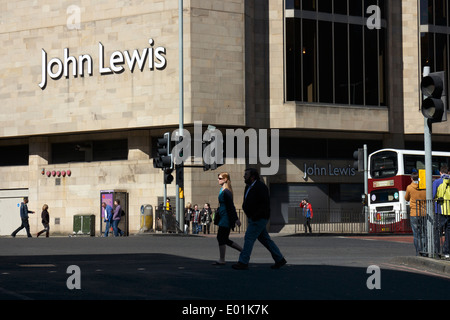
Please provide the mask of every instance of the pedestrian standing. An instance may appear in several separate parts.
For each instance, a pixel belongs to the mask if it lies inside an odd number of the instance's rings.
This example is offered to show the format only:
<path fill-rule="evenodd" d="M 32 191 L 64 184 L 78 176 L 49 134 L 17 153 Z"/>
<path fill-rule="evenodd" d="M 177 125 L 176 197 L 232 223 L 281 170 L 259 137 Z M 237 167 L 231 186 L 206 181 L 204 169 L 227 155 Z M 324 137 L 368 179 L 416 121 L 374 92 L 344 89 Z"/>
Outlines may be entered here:
<path fill-rule="evenodd" d="M 270 216 L 270 198 L 268 188 L 260 179 L 259 173 L 256 169 L 250 168 L 245 170 L 244 177 L 246 185 L 244 193 L 244 199 L 242 207 L 248 219 L 248 226 L 245 235 L 245 240 L 243 249 L 239 257 L 238 263 L 231 266 L 237 270 L 243 270 L 247 269 L 254 243 L 258 239 L 271 254 L 276 263 L 270 267 L 277 270 L 287 263 L 280 251 L 278 247 L 270 237 L 266 229 Z"/>
<path fill-rule="evenodd" d="M 219 207 L 215 213 L 218 227 L 217 237 L 219 248 L 219 260 L 213 263 L 215 265 L 225 265 L 226 261 L 225 262 L 226 247 L 227 245 L 234 249 L 238 250 L 240 252 L 242 251 L 242 247 L 228 238 L 232 229 L 234 230 L 235 225 L 240 226 L 241 222 L 238 218 L 233 201 L 233 194 L 231 184 L 230 175 L 224 171 L 218 175 L 218 182 L 221 187 L 218 198 L 219 202 Z"/>
<path fill-rule="evenodd" d="M 450 175 L 443 175 L 443 180 L 442 184 L 438 187 L 437 191 L 436 196 L 442 204 L 441 209 L 441 223 L 445 237 L 443 248 L 443 255 L 447 260 L 450 256 L 450 186 L 449 188 L 450 180 Z"/>
<path fill-rule="evenodd" d="M 192 206 L 190 202 L 188 202 L 185 209 L 185 233 L 187 234 L 189 233 L 191 217 L 192 213 L 193 213 L 192 210 L 191 206 Z"/>
<path fill-rule="evenodd" d="M 311 204 L 308 201 L 308 199 L 303 199 L 301 203 L 300 204 L 300 208 L 303 208 L 303 216 L 305 219 L 304 225 L 305 233 L 307 233 L 307 228 L 308 228 L 310 233 L 312 233 L 311 222 L 312 217 L 313 219 L 313 212 Z"/>
<path fill-rule="evenodd" d="M 119 199 L 116 199 L 114 202 L 114 206 L 115 206 L 112 218 L 112 221 L 113 233 L 115 237 L 120 236 L 124 236 L 125 234 L 118 226 L 120 222 L 122 215 L 123 210 L 122 210 Z"/>
<path fill-rule="evenodd" d="M 411 173 L 411 183 L 407 186 L 405 196 L 405 200 L 410 202 L 410 222 L 413 233 L 414 244 L 416 252 L 416 256 L 420 254 L 425 249 L 423 244 L 424 240 L 424 217 L 423 212 L 418 212 L 416 202 L 418 200 L 426 200 L 426 190 L 420 190 L 418 183 L 418 172 Z"/>
<path fill-rule="evenodd" d="M 106 224 L 104 233 L 104 237 L 108 237 L 109 229 L 111 228 L 112 224 L 112 220 L 113 212 L 112 207 L 104 202 L 102 202 L 102 206 L 104 210 L 104 221 Z"/>
<path fill-rule="evenodd" d="M 44 204 L 42 208 L 41 219 L 42 219 L 42 223 L 44 227 L 44 229 L 37 233 L 37 237 L 39 237 L 42 233 L 46 232 L 46 237 L 49 237 L 49 224 L 50 218 L 49 220 L 48 205 L 46 204 Z"/>
<path fill-rule="evenodd" d="M 442 203 L 439 201 L 435 201 L 434 205 L 435 213 L 435 224 L 434 232 L 435 232 L 434 236 L 435 252 L 439 254 L 441 249 L 440 247 L 441 237 L 447 227 L 447 220 L 448 216 L 442 214 Z M 432 189 L 432 193 L 433 199 L 437 200 L 438 196 L 437 197 L 437 192 L 439 187 L 444 181 L 444 177 L 448 177 L 448 169 L 447 165 L 442 165 L 440 169 L 440 178 L 433 181 Z M 448 241 L 444 241 L 444 247 L 442 251 L 445 256 L 448 255 L 449 251 L 448 245 Z M 446 239 L 450 236 L 445 233 Z"/>
<path fill-rule="evenodd" d="M 28 210 L 28 205 L 27 207 L 28 201 L 29 203 L 28 197 L 24 197 L 22 202 L 20 206 L 20 212 L 21 224 L 10 236 L 15 237 L 18 232 L 24 228 L 25 228 L 27 235 L 27 237 L 31 238 L 32 236 L 30 232 L 29 219 L 28 213 L 34 214 L 36 212 Z"/>
<path fill-rule="evenodd" d="M 201 220 L 203 228 L 203 234 L 210 234 L 211 215 L 212 212 L 209 203 L 205 203 L 203 208 L 201 212 Z"/>
<path fill-rule="evenodd" d="M 194 205 L 193 214 L 193 234 L 198 234 L 202 227 L 201 224 L 201 214 L 197 204 Z"/>

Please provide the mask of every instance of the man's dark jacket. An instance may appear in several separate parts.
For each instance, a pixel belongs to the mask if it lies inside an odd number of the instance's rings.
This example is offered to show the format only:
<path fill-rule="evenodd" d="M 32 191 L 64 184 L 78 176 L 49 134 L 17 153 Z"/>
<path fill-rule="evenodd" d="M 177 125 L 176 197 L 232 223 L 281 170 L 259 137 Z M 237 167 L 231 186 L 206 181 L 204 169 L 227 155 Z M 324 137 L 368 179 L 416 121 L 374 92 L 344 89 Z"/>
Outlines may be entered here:
<path fill-rule="evenodd" d="M 247 217 L 255 221 L 262 219 L 270 219 L 270 200 L 269 191 L 266 185 L 262 182 L 258 180 L 253 186 L 247 185 L 244 192 L 244 201 L 242 207 Z M 251 188 L 249 192 L 247 193 L 248 188 Z M 246 193 L 248 195 L 245 197 Z"/>

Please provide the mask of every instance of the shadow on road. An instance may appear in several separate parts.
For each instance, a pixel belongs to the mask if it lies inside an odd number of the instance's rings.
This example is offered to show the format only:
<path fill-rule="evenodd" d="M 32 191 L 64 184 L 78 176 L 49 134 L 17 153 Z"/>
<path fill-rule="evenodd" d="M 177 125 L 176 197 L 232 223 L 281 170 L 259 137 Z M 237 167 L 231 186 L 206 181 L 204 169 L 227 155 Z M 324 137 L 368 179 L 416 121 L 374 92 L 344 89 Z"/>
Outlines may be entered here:
<path fill-rule="evenodd" d="M 270 270 L 270 264 L 262 263 L 251 263 L 249 270 L 237 271 L 231 268 L 231 262 L 224 266 L 212 266 L 212 261 L 193 259 L 174 255 L 154 253 L 146 254 L 31 256 L 3 256 L 0 268 L 0 299 L 5 300 L 31 299 L 36 300 L 109 300 L 113 299 L 148 300 L 281 300 L 304 300 L 333 299 L 348 300 L 371 299 L 442 299 L 447 296 L 450 280 L 429 276 L 386 269 L 381 270 L 381 289 L 368 289 L 366 283 L 370 275 L 365 268 L 322 265 L 294 265 L 288 264 L 279 270 Z M 69 290 L 66 284 L 67 280 L 72 274 L 66 272 L 69 265 L 77 265 L 80 269 L 80 289 Z"/>

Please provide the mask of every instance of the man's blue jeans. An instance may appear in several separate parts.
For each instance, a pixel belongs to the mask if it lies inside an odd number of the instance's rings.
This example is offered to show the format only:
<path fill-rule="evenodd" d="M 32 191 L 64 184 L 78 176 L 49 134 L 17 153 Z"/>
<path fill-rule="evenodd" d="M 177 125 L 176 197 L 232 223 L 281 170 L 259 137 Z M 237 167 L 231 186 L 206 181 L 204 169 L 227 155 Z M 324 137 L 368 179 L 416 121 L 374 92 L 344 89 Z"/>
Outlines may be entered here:
<path fill-rule="evenodd" d="M 192 225 L 192 234 L 198 234 L 198 224 L 197 222 L 193 222 Z"/>
<path fill-rule="evenodd" d="M 267 219 L 253 220 L 248 217 L 248 225 L 247 230 L 245 234 L 245 240 L 242 252 L 240 254 L 239 258 L 239 262 L 244 264 L 248 264 L 250 259 L 251 254 L 254 244 L 257 239 L 261 242 L 262 245 L 268 249 L 272 256 L 275 262 L 282 261 L 283 257 L 278 247 L 270 237 L 266 229 L 268 221 Z"/>
<path fill-rule="evenodd" d="M 109 231 L 110 227 L 111 229 L 111 225 L 110 221 L 106 221 L 106 225 L 104 233 L 104 237 L 108 237 Z"/>
<path fill-rule="evenodd" d="M 450 231 L 450 224 L 449 226 L 450 220 L 450 216 L 446 215 L 439 214 L 435 214 L 435 249 L 436 253 L 440 253 L 441 247 L 440 249 L 441 242 L 440 244 L 442 234 L 444 233 L 445 235 L 445 239 L 442 250 L 442 254 L 448 255 L 450 250 L 449 251 Z"/>
<path fill-rule="evenodd" d="M 424 235 L 424 227 L 423 223 L 424 217 L 416 216 L 412 216 L 411 218 L 410 216 L 410 221 L 411 227 L 413 232 L 414 244 L 416 251 L 416 255 L 419 255 L 419 252 L 427 251 L 426 250 Z"/>
<path fill-rule="evenodd" d="M 118 226 L 120 222 L 120 220 L 113 220 L 112 224 L 114 236 L 116 236 L 116 237 L 120 234 L 122 237 L 124 234 L 124 232 L 118 228 Z"/>

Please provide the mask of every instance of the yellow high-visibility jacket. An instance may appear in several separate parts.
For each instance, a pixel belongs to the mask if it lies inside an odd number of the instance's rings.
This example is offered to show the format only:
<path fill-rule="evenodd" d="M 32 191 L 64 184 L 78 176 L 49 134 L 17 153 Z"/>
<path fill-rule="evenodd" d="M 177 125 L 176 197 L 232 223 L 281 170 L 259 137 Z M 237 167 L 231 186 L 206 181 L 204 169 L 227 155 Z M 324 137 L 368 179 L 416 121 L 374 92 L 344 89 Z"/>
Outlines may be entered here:
<path fill-rule="evenodd" d="M 443 198 L 444 200 L 442 205 L 441 206 L 441 211 L 443 215 L 450 215 L 450 179 L 443 179 L 443 183 L 439 185 L 439 186 L 436 193 L 436 199 Z"/>

